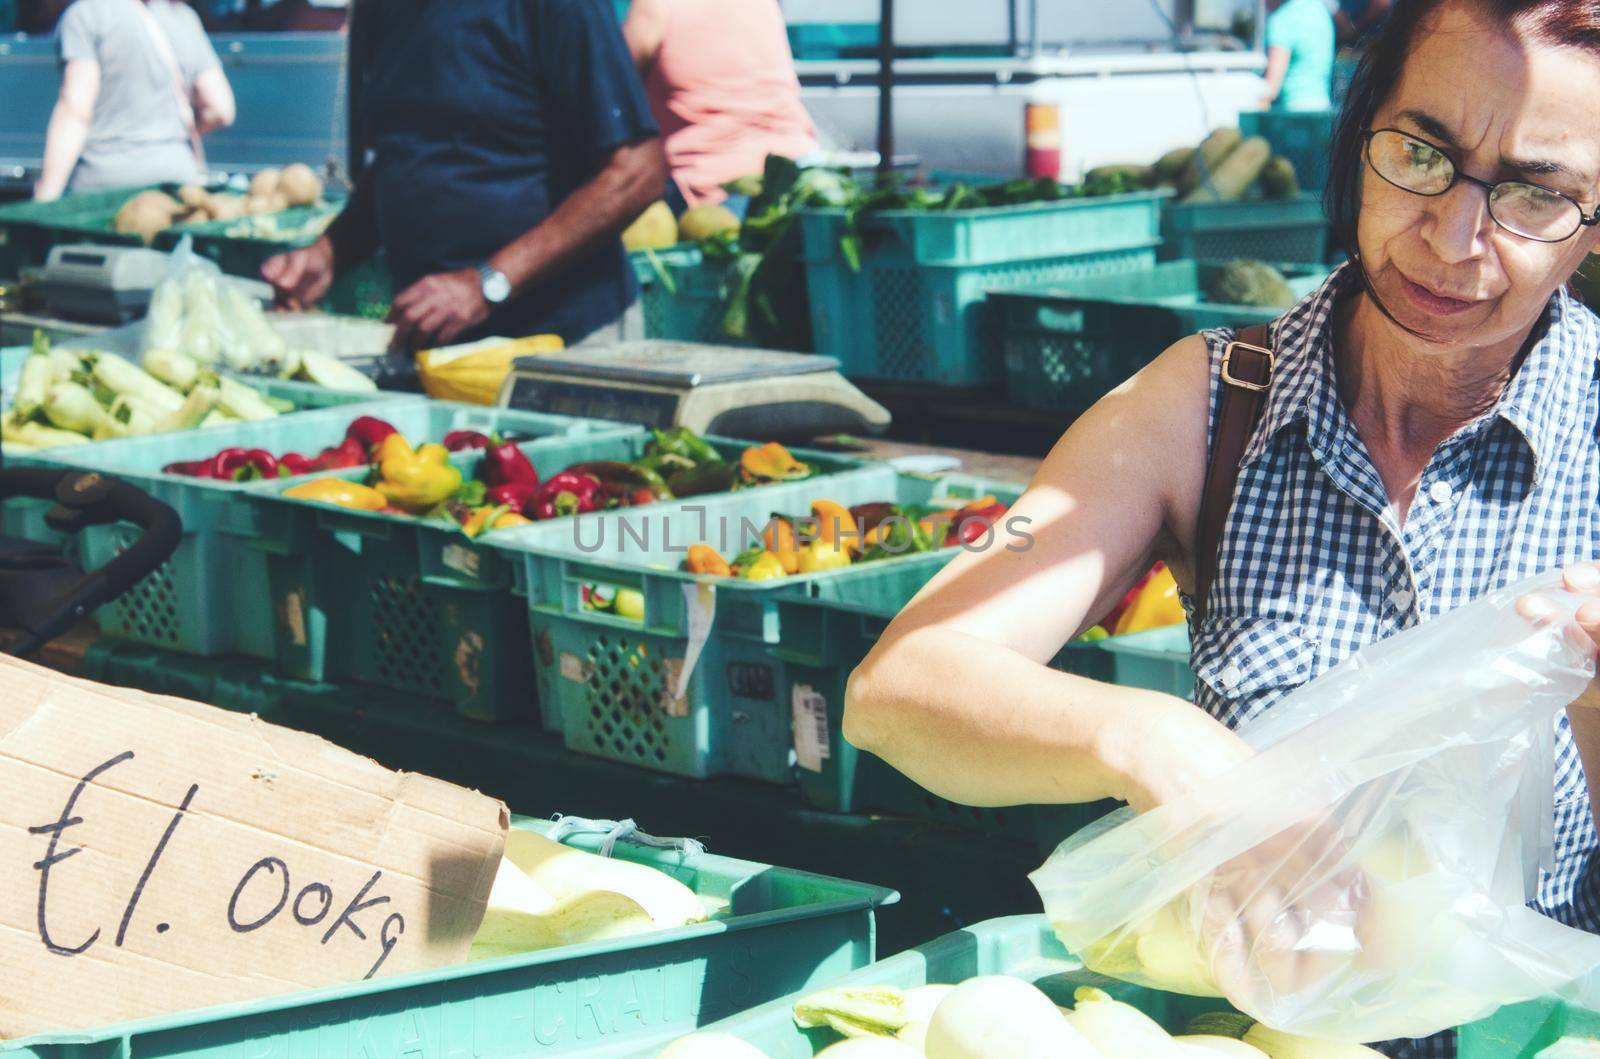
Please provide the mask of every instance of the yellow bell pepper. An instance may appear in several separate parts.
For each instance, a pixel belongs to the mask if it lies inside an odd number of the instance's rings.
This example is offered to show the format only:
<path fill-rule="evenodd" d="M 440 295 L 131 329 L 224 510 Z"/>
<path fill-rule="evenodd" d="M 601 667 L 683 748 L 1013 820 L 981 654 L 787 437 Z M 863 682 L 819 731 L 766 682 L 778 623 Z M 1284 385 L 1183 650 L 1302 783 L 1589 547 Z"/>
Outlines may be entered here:
<path fill-rule="evenodd" d="M 786 577 L 787 573 L 779 557 L 771 551 L 763 551 L 758 557 L 743 568 L 741 575 L 742 579 L 756 581 Z M 802 552 L 801 563 L 804 564 L 804 553 Z"/>
<path fill-rule="evenodd" d="M 763 531 L 763 542 L 767 550 L 778 556 L 786 573 L 791 574 L 798 572 L 799 566 L 799 546 L 793 524 L 786 518 L 774 517 Z"/>
<path fill-rule="evenodd" d="M 617 589 L 612 611 L 621 617 L 642 622 L 645 616 L 645 604 L 643 594 L 637 590 L 629 589 Z"/>
<path fill-rule="evenodd" d="M 731 577 L 733 572 L 729 563 L 713 548 L 707 544 L 700 543 L 691 546 L 688 550 L 685 565 L 689 573 L 711 575 L 723 577 Z"/>
<path fill-rule="evenodd" d="M 377 489 L 395 505 L 414 511 L 426 511 L 449 499 L 460 489 L 463 479 L 462 473 L 448 462 L 449 453 L 442 445 L 430 443 L 413 450 L 404 437 L 397 433 L 385 438 L 379 448 L 377 460 L 380 476 Z"/>
<path fill-rule="evenodd" d="M 848 548 L 840 542 L 818 539 L 810 542 L 801 550 L 799 558 L 799 572 L 804 573 L 813 573 L 842 568 L 850 566 L 852 562 Z"/>
<path fill-rule="evenodd" d="M 1164 567 L 1154 574 L 1119 618 L 1112 635 L 1120 635 L 1186 622 L 1186 615 L 1179 598 L 1177 585 L 1170 570 Z"/>
<path fill-rule="evenodd" d="M 388 499 L 379 491 L 363 484 L 339 478 L 321 478 L 298 484 L 284 491 L 283 496 L 365 511 L 378 511 L 388 506 Z"/>
<path fill-rule="evenodd" d="M 814 501 L 811 506 L 811 513 L 816 527 L 816 542 L 825 542 L 829 544 L 837 544 L 848 552 L 858 551 L 862 544 L 856 521 L 848 508 L 835 501 L 823 499 Z"/>
<path fill-rule="evenodd" d="M 485 505 L 473 509 L 470 516 L 461 527 L 466 536 L 475 538 L 490 529 L 503 529 L 516 526 L 531 525 L 533 521 L 511 510 L 505 505 L 495 506 Z"/>
<path fill-rule="evenodd" d="M 810 466 L 799 461 L 780 443 L 770 442 L 764 445 L 748 448 L 741 453 L 740 462 L 741 471 L 746 482 L 775 481 L 793 480 L 808 477 L 811 472 Z"/>

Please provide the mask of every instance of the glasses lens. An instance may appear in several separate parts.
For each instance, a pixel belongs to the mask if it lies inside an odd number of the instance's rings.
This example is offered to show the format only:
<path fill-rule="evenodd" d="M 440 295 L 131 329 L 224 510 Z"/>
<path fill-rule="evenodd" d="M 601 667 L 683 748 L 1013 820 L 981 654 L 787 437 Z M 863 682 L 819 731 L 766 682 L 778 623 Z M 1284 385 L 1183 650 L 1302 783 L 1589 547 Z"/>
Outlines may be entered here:
<path fill-rule="evenodd" d="M 1559 241 L 1570 237 L 1581 224 L 1582 210 L 1573 202 L 1556 193 L 1534 185 L 1514 181 L 1497 184 L 1489 196 L 1489 211 L 1494 220 L 1513 232 L 1536 240 Z"/>
<path fill-rule="evenodd" d="M 1369 144 L 1369 160 L 1375 171 L 1386 180 L 1406 190 L 1425 195 L 1438 195 L 1447 191 L 1454 179 L 1454 164 L 1441 151 L 1424 142 L 1390 129 L 1373 134 Z"/>

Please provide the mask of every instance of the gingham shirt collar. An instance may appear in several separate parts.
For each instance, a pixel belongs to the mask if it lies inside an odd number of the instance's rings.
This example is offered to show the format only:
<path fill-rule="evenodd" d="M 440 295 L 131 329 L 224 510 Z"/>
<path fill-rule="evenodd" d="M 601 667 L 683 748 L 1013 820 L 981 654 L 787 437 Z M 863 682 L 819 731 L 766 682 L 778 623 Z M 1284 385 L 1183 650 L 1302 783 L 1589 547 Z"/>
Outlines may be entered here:
<path fill-rule="evenodd" d="M 1339 398 L 1332 357 L 1333 313 L 1339 301 L 1353 294 L 1361 280 L 1349 262 L 1336 267 L 1319 289 L 1273 324 L 1271 331 L 1275 360 L 1274 381 L 1258 428 L 1247 447 L 1241 465 L 1246 466 L 1260 458 L 1280 433 L 1292 425 L 1303 424 L 1309 449 L 1326 471 L 1349 464 L 1344 449 L 1355 442 L 1355 434 Z M 1538 484 L 1544 462 L 1558 447 L 1558 441 L 1580 416 L 1595 369 L 1596 321 L 1562 286 L 1552 297 L 1541 325 L 1543 331 L 1492 411 L 1461 429 L 1457 437 L 1476 437 L 1498 419 L 1510 424 L 1527 447 L 1534 465 L 1533 485 Z M 1588 358 L 1588 371 L 1581 370 L 1577 361 Z"/>

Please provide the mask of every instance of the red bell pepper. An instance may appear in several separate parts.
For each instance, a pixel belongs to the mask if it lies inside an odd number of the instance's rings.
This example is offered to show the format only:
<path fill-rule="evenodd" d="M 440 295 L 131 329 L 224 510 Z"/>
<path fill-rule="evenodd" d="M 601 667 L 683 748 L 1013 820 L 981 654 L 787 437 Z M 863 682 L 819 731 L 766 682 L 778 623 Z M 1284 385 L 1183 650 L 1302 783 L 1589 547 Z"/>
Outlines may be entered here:
<path fill-rule="evenodd" d="M 958 512 L 946 533 L 945 546 L 968 545 L 983 540 L 993 533 L 1008 510 L 1005 504 L 996 503 L 979 507 L 967 507 Z"/>
<path fill-rule="evenodd" d="M 540 493 L 540 487 L 537 483 L 517 482 L 510 482 L 490 487 L 485 494 L 485 503 L 490 506 L 505 507 L 516 513 L 526 515 Z"/>
<path fill-rule="evenodd" d="M 163 473 L 203 478 L 212 478 L 212 467 L 215 460 L 209 459 L 191 461 L 183 461 L 171 463 L 162 468 Z"/>
<path fill-rule="evenodd" d="M 278 476 L 283 477 L 297 476 L 312 473 L 316 468 L 314 460 L 298 453 L 290 452 L 278 456 Z"/>
<path fill-rule="evenodd" d="M 1114 629 L 1121 616 L 1134 602 L 1148 583 L 1167 566 L 1163 561 L 1157 561 L 1125 594 L 1118 603 L 1098 624 L 1108 630 Z"/>
<path fill-rule="evenodd" d="M 250 481 L 278 477 L 277 460 L 268 452 L 258 449 L 226 448 L 213 457 L 210 477 L 223 481 Z"/>
<path fill-rule="evenodd" d="M 491 447 L 494 443 L 490 436 L 474 430 L 452 430 L 446 434 L 443 440 L 443 444 L 446 449 L 453 452 Z"/>
<path fill-rule="evenodd" d="M 370 416 L 361 416 L 350 423 L 346 431 L 346 439 L 354 439 L 360 442 L 366 453 L 370 454 L 374 450 L 389 436 L 398 432 L 395 427 L 383 420 Z"/>
<path fill-rule="evenodd" d="M 354 437 L 348 437 L 338 445 L 326 448 L 316 457 L 312 459 L 312 470 L 317 471 L 352 468 L 362 466 L 369 462 L 370 455 L 364 443 Z"/>
<path fill-rule="evenodd" d="M 540 481 L 538 473 L 529 459 L 514 443 L 506 442 L 488 448 L 484 457 L 483 478 L 490 487 L 509 484 L 526 484 L 537 487 Z"/>
<path fill-rule="evenodd" d="M 563 472 L 554 476 L 541 486 L 533 504 L 533 517 L 542 520 L 589 512 L 605 507 L 606 496 L 601 481 L 592 475 Z"/>

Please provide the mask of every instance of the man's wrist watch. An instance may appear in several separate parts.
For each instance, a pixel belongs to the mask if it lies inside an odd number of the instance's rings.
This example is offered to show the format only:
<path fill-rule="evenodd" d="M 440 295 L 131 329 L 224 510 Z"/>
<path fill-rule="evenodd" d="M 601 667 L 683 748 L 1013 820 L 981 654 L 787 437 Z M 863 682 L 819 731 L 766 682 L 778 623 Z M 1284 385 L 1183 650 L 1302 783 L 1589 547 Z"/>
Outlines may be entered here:
<path fill-rule="evenodd" d="M 482 294 L 486 302 L 492 305 L 498 305 L 505 302 L 511 294 L 512 286 L 508 276 L 487 263 L 477 266 L 477 271 L 480 277 Z"/>

